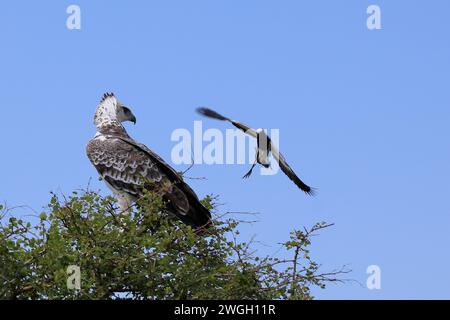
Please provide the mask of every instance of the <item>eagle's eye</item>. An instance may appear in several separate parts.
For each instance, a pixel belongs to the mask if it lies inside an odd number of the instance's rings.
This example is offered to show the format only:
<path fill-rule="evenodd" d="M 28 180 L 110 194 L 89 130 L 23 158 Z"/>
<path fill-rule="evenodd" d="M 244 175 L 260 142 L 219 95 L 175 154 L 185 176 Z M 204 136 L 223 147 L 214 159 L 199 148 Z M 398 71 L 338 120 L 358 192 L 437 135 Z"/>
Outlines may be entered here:
<path fill-rule="evenodd" d="M 123 110 L 124 114 L 129 115 L 131 112 L 129 108 L 125 107 L 123 107 Z"/>

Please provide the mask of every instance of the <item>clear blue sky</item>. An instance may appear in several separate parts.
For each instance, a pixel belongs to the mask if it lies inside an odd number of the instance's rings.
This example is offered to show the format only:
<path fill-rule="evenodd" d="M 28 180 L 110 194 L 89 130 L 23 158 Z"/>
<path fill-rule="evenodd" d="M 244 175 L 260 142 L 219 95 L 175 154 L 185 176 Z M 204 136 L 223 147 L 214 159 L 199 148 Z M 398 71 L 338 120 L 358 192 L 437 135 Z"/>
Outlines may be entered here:
<path fill-rule="evenodd" d="M 12 205 L 27 204 L 38 210 L 48 202 L 50 190 L 67 192 L 86 185 L 90 177 L 98 176 L 85 155 L 85 144 L 95 133 L 91 118 L 102 92 L 113 91 L 133 110 L 139 120 L 136 126 L 127 126 L 129 133 L 170 161 L 171 133 L 176 128 L 192 128 L 194 120 L 200 119 L 193 110 L 198 106 L 207 105 L 256 127 L 279 128 L 282 150 L 292 166 L 306 182 L 320 189 L 315 199 L 304 195 L 285 176 L 254 176 L 248 181 L 240 180 L 248 165 L 214 166 L 198 165 L 191 170 L 191 175 L 208 177 L 208 181 L 191 181 L 193 187 L 201 196 L 211 192 L 220 195 L 224 210 L 260 212 L 258 224 L 243 227 L 244 239 L 256 234 L 259 240 L 271 246 L 263 248 L 261 253 L 273 252 L 292 228 L 311 225 L 318 221 L 335 222 L 335 226 L 316 237 L 312 250 L 314 258 L 322 264 L 324 272 L 347 263 L 354 270 L 351 277 L 365 284 L 367 266 L 377 264 L 382 269 L 382 290 L 371 291 L 356 284 L 332 285 L 327 290 L 313 290 L 317 298 L 450 298 L 450 142 L 450 46 L 449 1 L 378 1 L 349 0 L 279 1 L 182 0 L 176 1 L 7 1 L 0 6 L 0 104 L 1 116 L 0 199 Z M 366 7 L 371 4 L 381 5 L 383 30 L 369 31 L 366 27 Z M 66 29 L 66 7 L 73 2 L 81 7 L 82 20 L 81 31 Z M 204 121 L 204 126 L 225 129 L 228 125 L 212 121 Z M 106 191 L 102 183 L 94 179 L 94 185 Z"/>

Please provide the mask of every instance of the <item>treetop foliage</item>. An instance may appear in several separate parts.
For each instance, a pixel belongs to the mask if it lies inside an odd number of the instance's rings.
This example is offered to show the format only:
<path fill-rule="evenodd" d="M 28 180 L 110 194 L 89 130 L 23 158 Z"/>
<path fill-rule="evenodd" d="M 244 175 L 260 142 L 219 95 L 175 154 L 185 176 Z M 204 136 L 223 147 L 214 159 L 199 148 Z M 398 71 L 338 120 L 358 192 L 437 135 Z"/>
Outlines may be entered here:
<path fill-rule="evenodd" d="M 214 219 L 213 228 L 203 236 L 196 235 L 194 230 L 163 213 L 164 203 L 157 194 L 148 193 L 126 214 L 119 213 L 115 198 L 101 196 L 98 192 L 87 190 L 73 192 L 70 196 L 53 194 L 46 210 L 27 221 L 14 215 L 20 208 L 12 209 L 0 205 L 0 299 L 312 299 L 310 288 L 315 285 L 324 288 L 327 282 L 341 281 L 338 276 L 349 271 L 344 268 L 330 273 L 320 273 L 318 264 L 311 259 L 309 249 L 312 234 L 331 225 L 324 223 L 318 223 L 308 230 L 294 230 L 282 245 L 292 258 L 284 259 L 269 256 L 257 257 L 252 241 L 238 242 L 240 221 L 224 216 Z M 81 289 L 71 289 L 69 284 L 68 266 L 79 266 Z M 201 202 L 210 209 L 214 209 L 214 197 L 208 196 Z"/>

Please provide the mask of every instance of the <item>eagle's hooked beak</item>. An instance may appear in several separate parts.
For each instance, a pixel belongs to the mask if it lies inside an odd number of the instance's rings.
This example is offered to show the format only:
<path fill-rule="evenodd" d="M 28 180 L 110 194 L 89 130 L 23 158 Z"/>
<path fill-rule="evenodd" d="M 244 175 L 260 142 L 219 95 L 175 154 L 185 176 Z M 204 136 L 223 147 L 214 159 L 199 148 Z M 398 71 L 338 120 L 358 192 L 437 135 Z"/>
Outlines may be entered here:
<path fill-rule="evenodd" d="M 129 121 L 134 123 L 135 125 L 136 123 L 136 118 L 132 112 L 128 107 L 124 106 L 122 106 L 122 113 L 120 117 L 123 118 L 119 120 L 122 122 L 125 121 Z"/>
<path fill-rule="evenodd" d="M 130 120 L 135 126 L 136 124 L 136 118 L 132 113 Z"/>

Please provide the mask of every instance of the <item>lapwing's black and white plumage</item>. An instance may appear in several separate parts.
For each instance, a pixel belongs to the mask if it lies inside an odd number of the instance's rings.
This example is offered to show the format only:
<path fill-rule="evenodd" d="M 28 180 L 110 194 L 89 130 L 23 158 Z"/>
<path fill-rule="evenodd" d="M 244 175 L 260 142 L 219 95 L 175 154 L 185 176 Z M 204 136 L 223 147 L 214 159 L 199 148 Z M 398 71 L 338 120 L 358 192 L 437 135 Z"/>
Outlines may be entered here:
<path fill-rule="evenodd" d="M 306 184 L 299 178 L 288 164 L 283 156 L 272 142 L 270 138 L 263 129 L 254 129 L 242 123 L 226 117 L 208 108 L 197 108 L 197 112 L 207 117 L 215 119 L 229 122 L 245 133 L 257 139 L 257 145 L 256 158 L 250 170 L 244 176 L 244 178 L 249 178 L 257 162 L 267 168 L 270 167 L 269 154 L 271 153 L 277 162 L 278 162 L 281 169 L 301 190 L 310 195 L 315 195 L 315 190 Z"/>
<path fill-rule="evenodd" d="M 130 137 L 121 122 L 129 121 L 136 122 L 136 118 L 129 109 L 122 104 L 112 93 L 105 93 L 102 98 L 97 108 L 94 119 L 97 130 L 96 136 L 87 144 L 87 155 L 99 174 L 110 189 L 117 195 L 119 205 L 123 213 L 127 212 L 131 205 L 142 196 L 144 188 L 152 191 L 161 195 L 166 204 L 166 211 L 188 225 L 201 229 L 210 224 L 211 213 L 200 202 L 196 194 L 183 180 L 181 176 L 160 157 L 144 145 L 137 142 Z"/>

